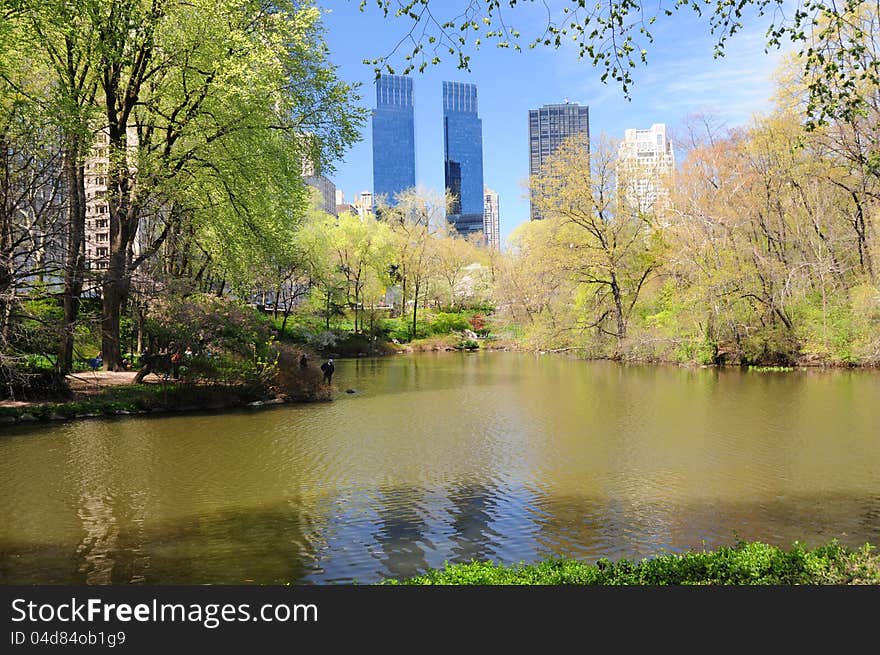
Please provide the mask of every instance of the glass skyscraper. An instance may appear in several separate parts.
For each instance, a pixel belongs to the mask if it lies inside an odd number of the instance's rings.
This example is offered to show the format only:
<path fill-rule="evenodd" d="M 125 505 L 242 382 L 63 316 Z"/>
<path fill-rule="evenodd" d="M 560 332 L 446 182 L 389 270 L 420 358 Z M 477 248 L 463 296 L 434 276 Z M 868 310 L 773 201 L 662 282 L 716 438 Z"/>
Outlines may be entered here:
<path fill-rule="evenodd" d="M 583 133 L 589 140 L 589 107 L 567 102 L 562 104 L 545 105 L 538 109 L 529 111 L 529 149 L 530 153 L 529 170 L 530 176 L 538 174 L 545 161 L 565 139 L 570 136 Z M 542 218 L 535 206 L 531 202 L 531 221 Z"/>
<path fill-rule="evenodd" d="M 443 107 L 445 170 L 445 187 L 455 197 L 446 217 L 461 235 L 483 232 L 484 200 L 482 135 L 482 121 L 477 115 L 477 90 L 474 84 L 443 81 Z"/>
<path fill-rule="evenodd" d="M 376 82 L 376 95 L 377 105 L 372 117 L 373 161 L 373 190 L 374 198 L 384 196 L 388 205 L 394 205 L 396 194 L 415 185 L 415 145 L 414 122 L 413 83 L 410 77 L 393 75 L 381 75 Z"/>

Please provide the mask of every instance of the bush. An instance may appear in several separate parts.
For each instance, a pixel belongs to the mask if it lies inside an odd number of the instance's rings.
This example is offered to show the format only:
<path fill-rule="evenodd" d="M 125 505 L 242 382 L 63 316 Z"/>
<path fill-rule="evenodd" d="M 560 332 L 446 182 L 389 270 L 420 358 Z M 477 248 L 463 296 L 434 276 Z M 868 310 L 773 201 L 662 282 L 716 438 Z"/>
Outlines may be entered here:
<path fill-rule="evenodd" d="M 722 547 L 715 551 L 664 555 L 635 562 L 622 559 L 616 562 L 601 558 L 594 565 L 574 560 L 552 559 L 533 565 L 517 564 L 508 566 L 487 562 L 474 562 L 463 564 L 447 564 L 444 569 L 434 570 L 402 581 L 388 580 L 388 584 L 431 585 L 718 585 L 880 584 L 880 564 L 870 544 L 856 551 L 849 551 L 835 541 L 809 551 L 796 542 L 789 551 L 758 542 L 740 542 L 732 547 Z"/>
<path fill-rule="evenodd" d="M 272 371 L 267 380 L 267 388 L 276 395 L 285 397 L 291 400 L 300 401 L 326 400 L 330 398 L 330 392 L 323 383 L 323 375 L 317 365 L 317 357 L 310 351 L 285 343 L 274 343 L 270 349 L 270 359 L 273 365 Z M 305 354 L 307 364 L 304 368 L 300 364 L 300 359 Z"/>
<path fill-rule="evenodd" d="M 147 330 L 160 352 L 144 356 L 157 371 L 169 372 L 171 353 L 188 350 L 179 370 L 182 379 L 218 381 L 226 383 L 242 382 L 252 384 L 259 384 L 268 363 L 269 347 L 273 341 L 271 321 L 264 315 L 232 299 L 200 294 L 185 297 L 171 296 L 154 303 L 147 318 Z"/>
<path fill-rule="evenodd" d="M 378 334 L 384 336 L 385 340 L 394 341 L 401 343 L 406 343 L 412 340 L 411 329 L 412 324 L 410 319 L 404 318 L 394 318 L 382 319 L 378 324 Z M 431 326 L 423 320 L 417 320 L 415 339 L 422 339 L 426 338 L 432 334 Z"/>
<path fill-rule="evenodd" d="M 458 332 L 470 329 L 468 321 L 462 314 L 454 313 L 436 313 L 430 322 L 430 330 L 431 334 L 447 334 L 453 332 Z"/>
<path fill-rule="evenodd" d="M 8 346 L 9 350 L 21 353 L 40 354 L 54 354 L 58 352 L 60 341 L 60 327 L 63 321 L 63 308 L 55 298 L 43 298 L 23 301 L 20 306 L 21 319 L 17 329 L 12 331 Z"/>
<path fill-rule="evenodd" d="M 71 392 L 65 376 L 53 370 L 40 367 L 22 366 L 15 358 L 0 355 L 0 399 L 9 399 L 23 401 L 31 401 L 69 397 Z"/>

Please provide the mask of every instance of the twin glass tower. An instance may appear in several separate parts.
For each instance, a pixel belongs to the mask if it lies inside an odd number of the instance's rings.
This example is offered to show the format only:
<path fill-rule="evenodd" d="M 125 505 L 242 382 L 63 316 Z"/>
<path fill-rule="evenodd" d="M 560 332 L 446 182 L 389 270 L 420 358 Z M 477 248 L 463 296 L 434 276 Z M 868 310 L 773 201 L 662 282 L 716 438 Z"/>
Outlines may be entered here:
<path fill-rule="evenodd" d="M 413 89 L 412 79 L 405 76 L 383 75 L 376 81 L 377 107 L 373 112 L 372 123 L 373 147 L 373 198 L 383 196 L 386 203 L 391 207 L 396 201 L 395 196 L 400 192 L 416 185 Z"/>
<path fill-rule="evenodd" d="M 455 82 L 443 82 L 443 111 L 445 187 L 455 197 L 446 216 L 460 234 L 465 235 L 484 231 L 484 199 L 482 133 L 482 122 L 477 113 L 477 90 L 474 84 Z M 415 148 L 413 91 L 412 79 L 405 76 L 383 75 L 376 81 L 377 105 L 372 122 L 373 144 L 373 181 L 374 197 L 383 196 L 389 205 L 395 204 L 396 194 L 415 185 Z"/>

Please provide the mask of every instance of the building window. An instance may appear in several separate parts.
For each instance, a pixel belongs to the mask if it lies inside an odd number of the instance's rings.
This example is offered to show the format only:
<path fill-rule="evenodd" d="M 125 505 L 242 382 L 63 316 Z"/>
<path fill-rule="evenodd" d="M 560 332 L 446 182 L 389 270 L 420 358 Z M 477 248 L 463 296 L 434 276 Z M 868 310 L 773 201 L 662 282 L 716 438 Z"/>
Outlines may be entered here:
<path fill-rule="evenodd" d="M 96 248 L 96 256 L 99 257 L 106 257 L 108 253 L 108 249 L 105 247 L 100 247 Z"/>

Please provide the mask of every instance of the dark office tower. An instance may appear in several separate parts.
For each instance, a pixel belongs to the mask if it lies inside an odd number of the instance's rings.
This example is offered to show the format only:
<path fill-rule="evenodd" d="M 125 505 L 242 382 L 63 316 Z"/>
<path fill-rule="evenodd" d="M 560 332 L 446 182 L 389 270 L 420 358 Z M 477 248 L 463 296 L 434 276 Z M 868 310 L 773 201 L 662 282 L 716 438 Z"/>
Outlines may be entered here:
<path fill-rule="evenodd" d="M 410 77 L 391 75 L 382 75 L 376 82 L 377 106 L 373 113 L 372 122 L 373 156 L 373 197 L 384 196 L 388 205 L 394 205 L 396 194 L 415 185 L 415 148 L 414 125 L 413 84 Z"/>
<path fill-rule="evenodd" d="M 483 231 L 484 199 L 482 137 L 482 121 L 477 115 L 477 90 L 474 84 L 443 81 L 443 90 L 445 165 L 445 187 L 455 197 L 447 218 L 462 235 Z"/>
<path fill-rule="evenodd" d="M 538 109 L 529 111 L 529 147 L 530 155 L 529 170 L 530 176 L 539 173 L 542 166 L 546 160 L 567 137 L 578 134 L 584 134 L 589 140 L 589 107 L 567 102 L 563 104 L 545 105 Z M 531 220 L 542 218 L 532 202 L 531 207 Z"/>

